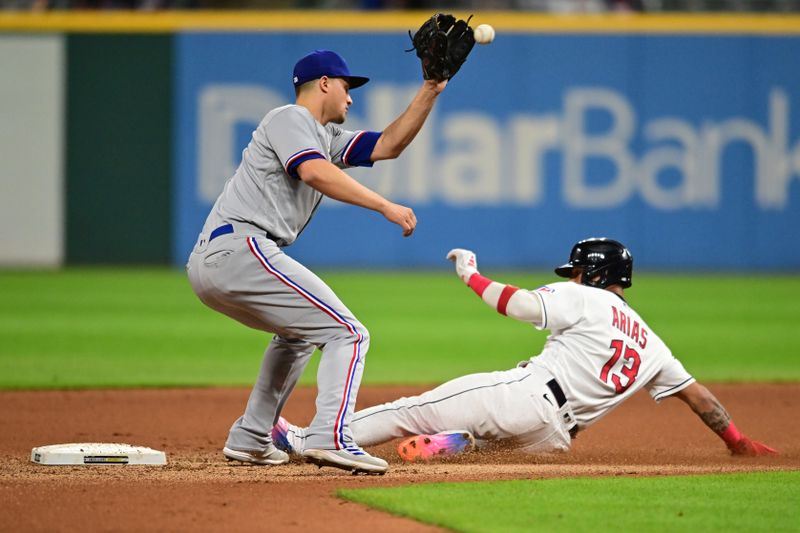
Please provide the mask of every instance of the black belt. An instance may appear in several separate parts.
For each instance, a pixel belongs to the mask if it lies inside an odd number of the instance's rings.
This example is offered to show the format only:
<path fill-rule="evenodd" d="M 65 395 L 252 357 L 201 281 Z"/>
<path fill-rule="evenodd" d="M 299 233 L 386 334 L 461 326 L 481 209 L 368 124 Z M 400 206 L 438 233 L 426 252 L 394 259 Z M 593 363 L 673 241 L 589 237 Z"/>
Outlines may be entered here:
<path fill-rule="evenodd" d="M 209 237 L 209 242 L 213 241 L 214 239 L 223 235 L 229 234 L 234 232 L 233 224 L 229 223 L 218 227 L 212 231 Z M 274 236 L 268 232 L 263 232 L 263 235 L 268 239 L 273 241 L 279 246 L 284 246 L 285 242 L 281 239 Z"/>
<path fill-rule="evenodd" d="M 555 379 L 552 379 L 546 383 L 546 384 L 553 394 L 559 408 L 561 408 L 567 403 L 566 397 L 563 391 L 558 383 Z M 578 428 L 577 424 L 576 424 L 569 428 L 569 433 L 572 439 L 576 438 L 578 432 Z"/>
<path fill-rule="evenodd" d="M 555 379 L 552 379 L 546 383 L 546 384 L 553 394 L 559 408 L 563 407 L 566 402 L 566 397 L 563 391 L 560 386 Z"/>

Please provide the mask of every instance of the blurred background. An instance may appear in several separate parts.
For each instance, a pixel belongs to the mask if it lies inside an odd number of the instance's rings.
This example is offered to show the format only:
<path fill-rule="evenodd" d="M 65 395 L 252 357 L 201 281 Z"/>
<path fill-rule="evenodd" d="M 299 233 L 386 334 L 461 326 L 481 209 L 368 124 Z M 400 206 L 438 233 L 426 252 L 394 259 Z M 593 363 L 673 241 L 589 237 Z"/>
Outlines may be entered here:
<path fill-rule="evenodd" d="M 452 0 L 448 1 L 432 0 L 1 0 L 0 5 L 8 9 L 193 9 L 247 10 L 282 9 L 366 9 L 370 10 L 391 9 L 430 9 L 513 10 L 555 12 L 599 12 L 613 10 L 696 12 L 708 11 L 725 12 L 780 12 L 799 11 L 800 7 L 798 0 Z"/>
<path fill-rule="evenodd" d="M 328 200 L 289 253 L 315 268 L 445 268 L 444 253 L 454 245 L 480 250 L 483 264 L 500 268 L 541 268 L 562 262 L 571 244 L 587 236 L 613 236 L 630 246 L 639 267 L 674 271 L 797 271 L 800 263 L 797 229 L 800 225 L 800 17 L 790 13 L 800 2 L 665 0 L 627 3 L 645 13 L 584 13 L 620 8 L 620 2 L 565 1 L 490 3 L 499 10 L 475 10 L 476 3 L 452 2 L 445 8 L 496 27 L 498 37 L 490 46 L 478 46 L 450 85 L 418 139 L 397 161 L 383 162 L 352 175 L 384 195 L 414 208 L 421 223 L 413 238 L 405 240 L 376 214 Z M 294 100 L 290 76 L 295 60 L 314 48 L 335 49 L 346 57 L 352 70 L 373 80 L 355 93 L 347 128 L 381 130 L 406 107 L 421 82 L 419 62 L 409 48 L 408 32 L 445 4 L 398 4 L 206 2 L 175 3 L 73 2 L 29 3 L 4 1 L 0 28 L 0 265 L 54 267 L 65 265 L 124 264 L 183 265 L 213 201 L 235 169 L 252 131 L 268 110 Z M 318 7 L 301 10 L 255 10 L 264 7 Z M 221 7 L 253 10 L 208 10 Z M 688 10 L 667 14 L 649 11 Z"/>
<path fill-rule="evenodd" d="M 478 303 L 453 274 L 444 256 L 451 247 L 473 248 L 486 275 L 530 289 L 552 280 L 552 267 L 565 261 L 573 242 L 592 235 L 619 238 L 633 251 L 637 272 L 630 300 L 700 380 L 799 380 L 797 323 L 800 261 L 800 19 L 795 1 L 681 0 L 453 3 L 59 2 L 1 2 L 0 31 L 0 388 L 244 384 L 252 383 L 267 337 L 205 309 L 189 288 L 182 269 L 213 201 L 235 169 L 254 128 L 269 109 L 294 101 L 291 71 L 297 59 L 317 47 L 338 50 L 356 74 L 370 76 L 370 83 L 354 91 L 346 128 L 381 130 L 403 111 L 421 83 L 420 65 L 407 35 L 440 8 L 496 27 L 495 43 L 477 47 L 443 94 L 424 129 L 399 159 L 352 171 L 353 176 L 394 201 L 413 206 L 420 224 L 409 239 L 375 213 L 326 200 L 301 237 L 285 251 L 319 273 L 372 331 L 374 354 L 364 378 L 370 383 L 438 382 L 462 373 L 502 368 L 536 352 L 545 334 L 503 318 Z M 314 383 L 312 364 L 302 382 Z"/>

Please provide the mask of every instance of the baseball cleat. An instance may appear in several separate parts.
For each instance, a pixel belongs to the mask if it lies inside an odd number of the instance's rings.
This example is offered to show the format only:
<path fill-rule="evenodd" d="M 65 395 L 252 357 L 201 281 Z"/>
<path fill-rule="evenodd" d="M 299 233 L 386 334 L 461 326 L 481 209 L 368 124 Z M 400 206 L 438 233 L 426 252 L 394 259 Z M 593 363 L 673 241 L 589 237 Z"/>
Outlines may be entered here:
<path fill-rule="evenodd" d="M 403 440 L 398 446 L 398 453 L 402 460 L 409 462 L 428 460 L 434 458 L 451 456 L 468 452 L 475 448 L 475 439 L 469 431 L 449 431 L 430 435 L 417 435 Z"/>
<path fill-rule="evenodd" d="M 383 475 L 388 469 L 388 463 L 382 459 L 372 456 L 357 446 L 349 446 L 348 448 L 340 450 L 306 449 L 302 454 L 306 461 L 318 465 L 319 467 L 328 466 L 350 471 L 354 474 L 362 473 Z"/>
<path fill-rule="evenodd" d="M 266 450 L 262 451 L 248 451 L 234 450 L 226 446 L 223 449 L 223 455 L 230 461 L 238 461 L 251 464 L 260 465 L 277 465 L 284 464 L 289 462 L 289 458 L 288 454 L 276 448 L 274 445 L 270 444 Z"/>
<path fill-rule="evenodd" d="M 303 449 L 302 440 L 298 435 L 298 428 L 290 423 L 283 417 L 279 417 L 278 421 L 272 429 L 271 433 L 271 437 L 274 444 L 278 449 L 291 455 L 301 454 Z"/>

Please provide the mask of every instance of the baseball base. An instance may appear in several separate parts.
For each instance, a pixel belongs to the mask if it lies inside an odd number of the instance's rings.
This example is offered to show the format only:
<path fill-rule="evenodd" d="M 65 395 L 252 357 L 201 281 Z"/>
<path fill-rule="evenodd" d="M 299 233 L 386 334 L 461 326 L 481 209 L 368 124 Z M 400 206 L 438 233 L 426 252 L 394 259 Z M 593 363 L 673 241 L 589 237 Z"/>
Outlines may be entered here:
<path fill-rule="evenodd" d="M 36 447 L 31 450 L 31 461 L 43 465 L 105 465 L 120 464 L 143 465 L 165 465 L 167 461 L 164 452 L 145 447 L 119 443 L 67 443 Z"/>

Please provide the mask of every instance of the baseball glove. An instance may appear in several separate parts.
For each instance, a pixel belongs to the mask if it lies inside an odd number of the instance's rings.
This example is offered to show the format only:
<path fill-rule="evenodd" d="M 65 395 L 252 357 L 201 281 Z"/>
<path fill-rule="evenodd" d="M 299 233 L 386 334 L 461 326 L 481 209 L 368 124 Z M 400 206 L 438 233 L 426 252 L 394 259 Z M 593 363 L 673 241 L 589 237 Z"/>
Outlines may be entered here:
<path fill-rule="evenodd" d="M 434 15 L 424 23 L 414 35 L 409 31 L 414 50 L 421 61 L 423 76 L 425 80 L 432 79 L 438 81 L 449 80 L 455 75 L 466 60 L 475 43 L 473 30 L 469 25 L 469 20 L 457 19 L 452 15 L 439 13 Z"/>

